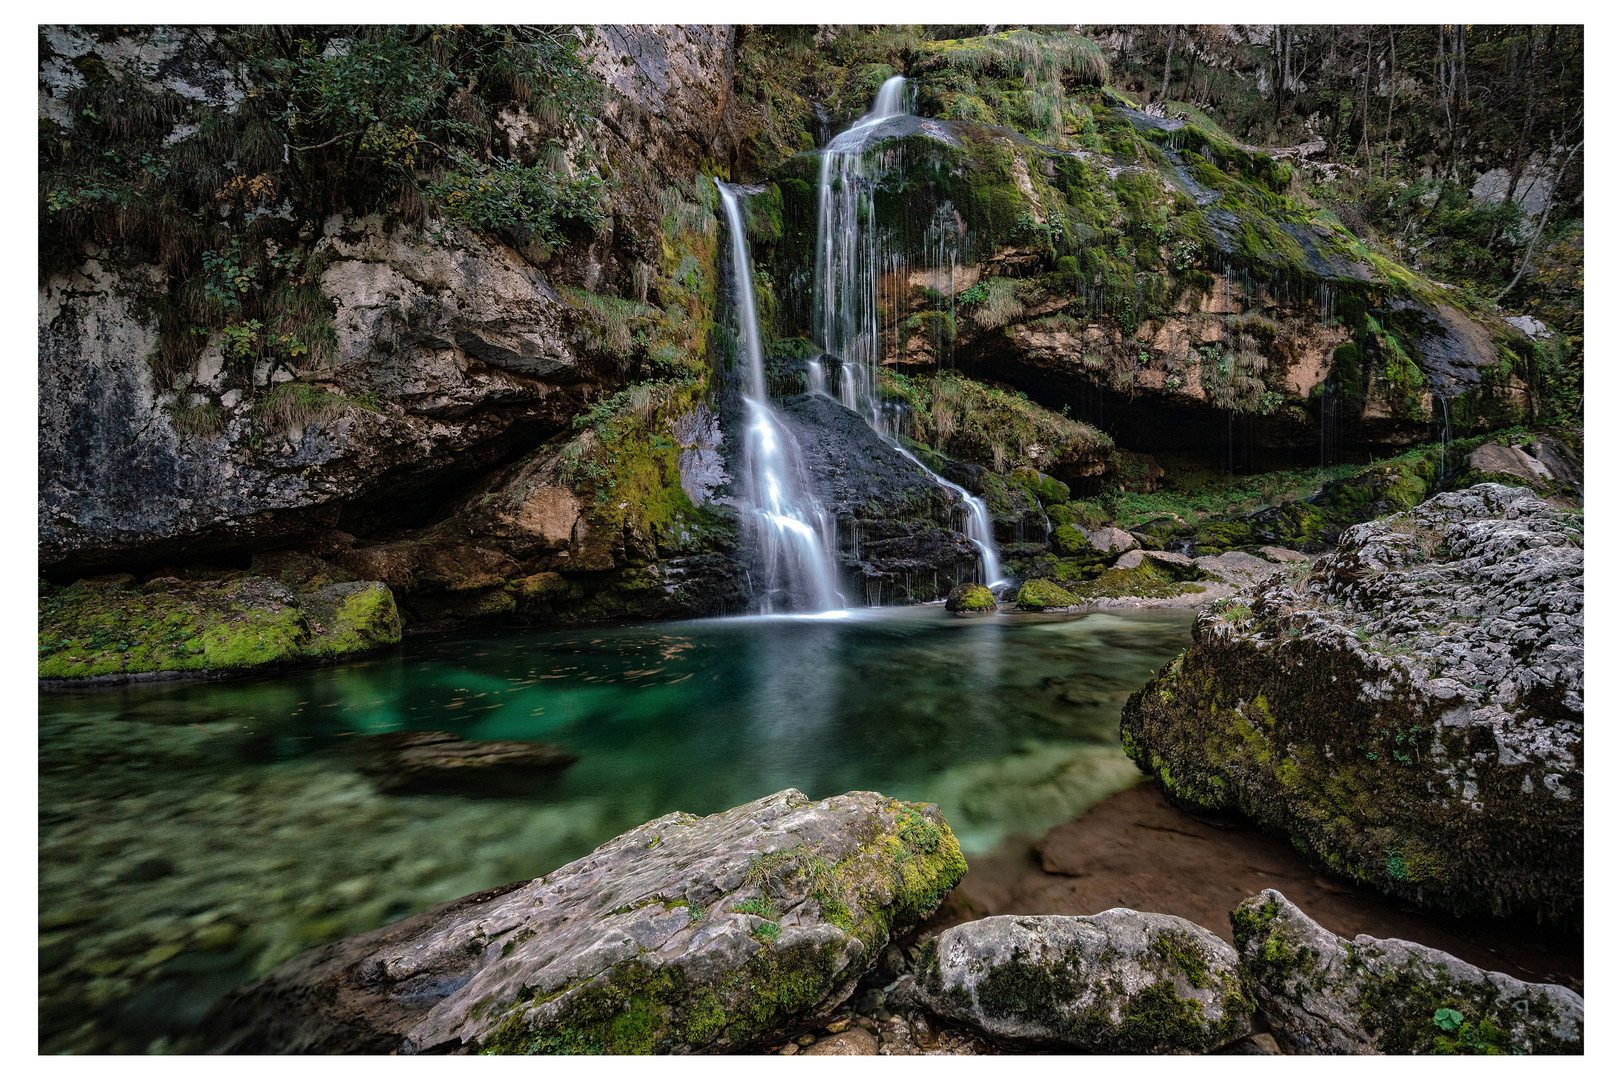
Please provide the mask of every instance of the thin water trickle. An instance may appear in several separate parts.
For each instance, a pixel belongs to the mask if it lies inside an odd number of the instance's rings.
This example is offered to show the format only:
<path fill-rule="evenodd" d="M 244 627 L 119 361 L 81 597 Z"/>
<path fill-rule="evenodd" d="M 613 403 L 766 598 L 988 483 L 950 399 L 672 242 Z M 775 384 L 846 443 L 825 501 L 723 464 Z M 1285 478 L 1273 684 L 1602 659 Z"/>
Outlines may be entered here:
<path fill-rule="evenodd" d="M 736 196 L 716 177 L 731 234 L 739 346 L 746 369 L 748 392 L 743 396 L 748 410 L 743 449 L 745 498 L 754 511 L 757 537 L 766 577 L 757 595 L 762 612 L 792 610 L 827 611 L 844 607 L 836 586 L 832 557 L 833 519 L 814 498 L 799 446 L 767 400 L 763 361 L 752 281 L 752 264 Z"/>

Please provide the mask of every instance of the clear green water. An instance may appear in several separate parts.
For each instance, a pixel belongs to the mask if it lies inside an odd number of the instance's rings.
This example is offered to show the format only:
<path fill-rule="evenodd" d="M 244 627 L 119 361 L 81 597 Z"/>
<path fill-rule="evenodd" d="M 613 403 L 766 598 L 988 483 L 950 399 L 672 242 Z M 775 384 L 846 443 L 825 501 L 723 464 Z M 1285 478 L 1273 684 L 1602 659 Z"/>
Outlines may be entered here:
<path fill-rule="evenodd" d="M 1036 836 L 1132 781 L 1137 772 L 1118 748 L 1118 717 L 1125 698 L 1188 642 L 1188 612 L 1097 613 L 1078 618 L 1009 614 L 968 619 L 934 606 L 852 612 L 849 617 L 713 620 L 410 643 L 395 655 L 268 678 L 213 683 L 185 682 L 40 698 L 41 1049 L 48 1052 L 189 1049 L 185 1032 L 225 989 L 313 945 L 363 931 L 479 889 L 543 874 L 626 829 L 673 810 L 710 814 L 792 785 L 814 799 L 859 789 L 939 803 L 967 851 L 985 851 L 1010 834 Z M 564 746 L 580 760 L 529 799 L 382 795 L 350 765 L 342 746 L 367 734 L 413 728 L 452 730 L 471 738 L 541 740 Z"/>

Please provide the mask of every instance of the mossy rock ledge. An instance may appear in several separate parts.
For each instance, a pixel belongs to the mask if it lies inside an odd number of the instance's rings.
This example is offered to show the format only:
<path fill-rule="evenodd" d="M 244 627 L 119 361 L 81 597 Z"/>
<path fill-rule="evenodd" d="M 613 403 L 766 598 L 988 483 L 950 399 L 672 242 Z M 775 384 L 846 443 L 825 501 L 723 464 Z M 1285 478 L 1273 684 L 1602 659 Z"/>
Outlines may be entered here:
<path fill-rule="evenodd" d="M 1023 1048 L 1050 1047 L 1101 1053 L 1201 1053 L 1224 1045 L 1252 1032 L 1254 1003 L 1241 982 L 1235 950 L 1211 932 L 1179 917 L 1115 908 L 1093 916 L 995 916 L 953 927 L 923 945 L 911 994 L 936 1015 L 972 1025 L 999 1041 Z"/>
<path fill-rule="evenodd" d="M 1350 528 L 1334 551 L 1311 564 L 1299 563 L 1199 610 L 1190 647 L 1128 701 L 1122 717 L 1123 746 L 1183 806 L 1237 811 L 1280 834 L 1327 869 L 1419 904 L 1452 913 L 1526 917 L 1580 927 L 1583 890 L 1583 517 L 1557 509 L 1524 489 L 1485 484 L 1436 496 L 1411 510 Z"/>
<path fill-rule="evenodd" d="M 227 997 L 206 1022 L 218 1048 L 228 1052 L 714 1053 L 755 1047 L 784 1028 L 825 1017 L 847 999 L 891 939 L 929 915 L 967 869 L 958 844 L 937 808 L 859 791 L 817 802 L 789 789 L 707 818 L 675 812 L 631 830 L 542 878 L 464 898 L 396 924 L 309 951 Z"/>
<path fill-rule="evenodd" d="M 1244 980 L 1255 993 L 1261 1016 L 1286 1052 L 1305 1054 L 1582 1054 L 1584 1001 L 1563 985 L 1525 983 L 1503 974 L 1474 967 L 1446 953 L 1410 942 L 1362 935 L 1349 942 L 1322 927 L 1273 889 L 1248 899 L 1230 914 Z"/>
<path fill-rule="evenodd" d="M 317 578 L 293 583 L 260 575 L 237 575 L 221 580 L 186 581 L 168 576 L 137 585 L 127 574 L 112 579 L 80 581 L 40 598 L 38 675 L 48 684 L 103 683 L 168 673 L 225 673 L 276 665 L 328 660 L 400 642 L 401 620 L 392 591 L 381 582 Z"/>

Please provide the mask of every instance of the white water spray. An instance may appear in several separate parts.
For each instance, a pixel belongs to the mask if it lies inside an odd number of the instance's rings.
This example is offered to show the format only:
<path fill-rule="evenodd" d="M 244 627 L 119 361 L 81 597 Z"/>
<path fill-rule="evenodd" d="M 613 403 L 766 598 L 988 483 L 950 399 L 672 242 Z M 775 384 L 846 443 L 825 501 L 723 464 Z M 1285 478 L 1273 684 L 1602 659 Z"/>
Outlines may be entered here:
<path fill-rule="evenodd" d="M 760 602 L 764 613 L 785 610 L 829 611 L 843 607 L 835 582 L 832 560 L 833 520 L 814 499 L 798 444 L 767 401 L 763 361 L 752 281 L 753 267 L 735 195 L 716 178 L 731 234 L 735 282 L 734 295 L 739 327 L 739 358 L 746 365 L 748 393 L 744 395 L 747 412 L 743 451 L 745 498 L 754 510 L 761 556 L 766 575 Z"/>

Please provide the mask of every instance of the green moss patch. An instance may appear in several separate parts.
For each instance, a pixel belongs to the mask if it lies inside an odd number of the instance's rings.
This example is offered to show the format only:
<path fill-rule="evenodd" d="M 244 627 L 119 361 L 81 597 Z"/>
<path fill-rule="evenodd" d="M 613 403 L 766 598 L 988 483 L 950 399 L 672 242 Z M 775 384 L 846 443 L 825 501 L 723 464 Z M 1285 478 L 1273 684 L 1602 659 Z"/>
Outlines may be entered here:
<path fill-rule="evenodd" d="M 1016 606 L 1023 610 L 1036 611 L 1074 607 L 1081 602 L 1077 596 L 1049 580 L 1043 579 L 1030 579 L 1022 585 L 1016 599 Z"/>
<path fill-rule="evenodd" d="M 228 579 L 190 582 L 166 577 L 139 586 L 130 581 L 81 581 L 41 597 L 39 612 L 39 678 L 70 679 L 177 671 L 233 671 L 266 665 L 336 657 L 400 641 L 400 620 L 391 591 L 379 582 L 340 583 L 301 593 L 268 578 L 242 575 Z"/>

